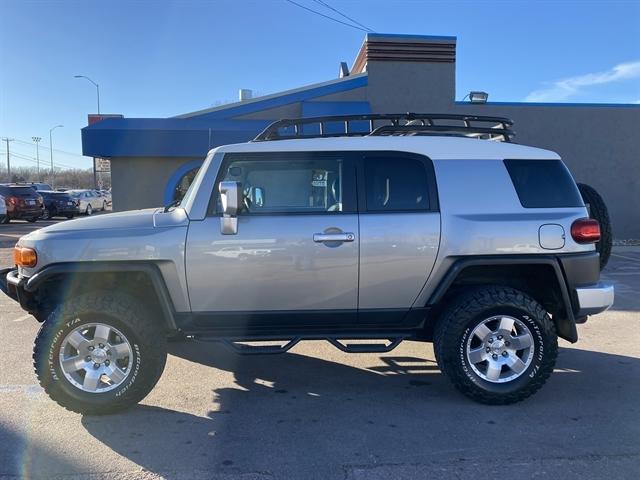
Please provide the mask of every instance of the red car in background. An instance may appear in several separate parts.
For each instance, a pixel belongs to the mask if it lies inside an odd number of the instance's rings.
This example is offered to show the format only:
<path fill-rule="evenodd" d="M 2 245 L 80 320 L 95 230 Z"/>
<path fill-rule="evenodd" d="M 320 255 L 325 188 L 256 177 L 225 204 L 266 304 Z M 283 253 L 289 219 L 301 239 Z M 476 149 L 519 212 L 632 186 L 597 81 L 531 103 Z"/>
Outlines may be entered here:
<path fill-rule="evenodd" d="M 33 223 L 42 216 L 44 209 L 43 197 L 35 190 L 30 186 L 6 185 L 0 185 L 0 195 L 4 196 L 7 211 L 2 223 L 8 223 L 13 219 L 22 219 Z"/>

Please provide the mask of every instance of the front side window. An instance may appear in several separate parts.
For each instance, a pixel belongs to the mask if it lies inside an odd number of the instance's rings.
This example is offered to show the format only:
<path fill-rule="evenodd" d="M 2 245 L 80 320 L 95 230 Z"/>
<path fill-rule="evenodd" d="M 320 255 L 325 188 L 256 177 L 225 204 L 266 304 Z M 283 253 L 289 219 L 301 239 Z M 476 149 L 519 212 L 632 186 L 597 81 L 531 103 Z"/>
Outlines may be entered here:
<path fill-rule="evenodd" d="M 411 211 L 430 210 L 429 181 L 424 164 L 420 159 L 408 157 L 384 156 L 366 158 L 364 164 L 366 200 L 366 210 L 372 212 Z"/>
<path fill-rule="evenodd" d="M 244 196 L 244 203 L 241 214 L 270 213 L 321 213 L 345 211 L 344 201 L 345 159 L 337 155 L 324 155 L 308 153 L 252 155 L 231 154 L 223 173 L 222 181 L 234 181 L 240 183 Z"/>

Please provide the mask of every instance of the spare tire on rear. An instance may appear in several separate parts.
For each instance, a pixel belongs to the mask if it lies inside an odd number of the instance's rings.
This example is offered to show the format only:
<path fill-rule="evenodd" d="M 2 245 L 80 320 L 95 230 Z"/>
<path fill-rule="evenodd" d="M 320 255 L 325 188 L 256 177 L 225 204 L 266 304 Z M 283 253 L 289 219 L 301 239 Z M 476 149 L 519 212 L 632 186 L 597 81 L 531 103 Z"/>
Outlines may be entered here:
<path fill-rule="evenodd" d="M 600 255 L 600 270 L 604 269 L 610 257 L 612 245 L 612 233 L 611 224 L 607 207 L 601 195 L 592 187 L 586 184 L 578 183 L 577 185 L 583 200 L 588 209 L 590 218 L 597 220 L 600 224 L 601 236 L 600 241 L 596 243 L 596 249 Z"/>

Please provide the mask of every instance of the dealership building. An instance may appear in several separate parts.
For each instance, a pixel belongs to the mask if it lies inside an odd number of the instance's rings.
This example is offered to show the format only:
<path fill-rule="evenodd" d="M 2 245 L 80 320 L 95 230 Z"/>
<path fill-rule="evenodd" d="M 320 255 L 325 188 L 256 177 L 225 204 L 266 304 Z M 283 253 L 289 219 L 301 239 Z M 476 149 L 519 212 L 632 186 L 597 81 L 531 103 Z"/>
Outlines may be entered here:
<path fill-rule="evenodd" d="M 186 188 L 209 149 L 221 145 L 251 140 L 270 123 L 278 119 L 348 114 L 417 112 L 470 114 L 510 117 L 515 123 L 515 142 L 553 150 L 559 153 L 577 180 L 592 185 L 604 198 L 610 211 L 615 239 L 640 238 L 640 104 L 587 104 L 500 102 L 473 103 L 455 100 L 456 37 L 383 34 L 367 34 L 352 66 L 340 65 L 339 78 L 278 93 L 168 118 L 106 118 L 82 129 L 83 155 L 110 159 L 114 210 L 154 207 L 169 203 Z"/>

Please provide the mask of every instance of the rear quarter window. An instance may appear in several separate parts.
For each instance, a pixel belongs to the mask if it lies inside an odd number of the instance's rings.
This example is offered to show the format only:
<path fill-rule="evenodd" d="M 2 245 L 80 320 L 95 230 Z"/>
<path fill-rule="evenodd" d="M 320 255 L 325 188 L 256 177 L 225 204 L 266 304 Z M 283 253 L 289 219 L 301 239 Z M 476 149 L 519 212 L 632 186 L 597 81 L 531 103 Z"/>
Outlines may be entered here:
<path fill-rule="evenodd" d="M 522 206 L 526 208 L 549 208 L 580 207 L 585 206 L 583 202 L 574 180 L 566 166 L 559 160 L 513 160 L 509 159 L 504 162 Z"/>

